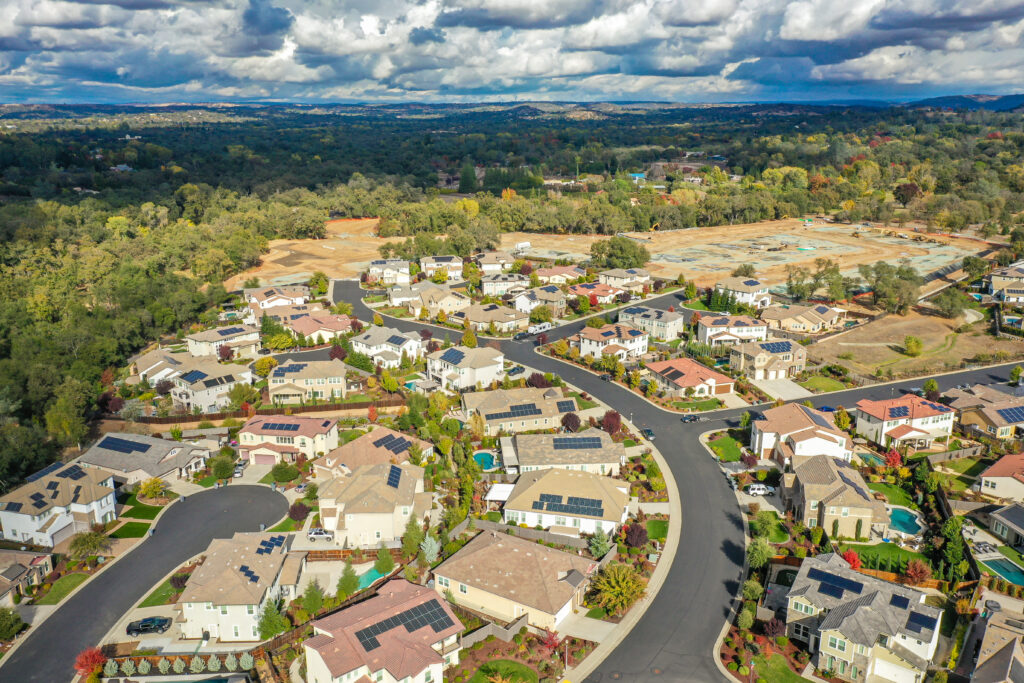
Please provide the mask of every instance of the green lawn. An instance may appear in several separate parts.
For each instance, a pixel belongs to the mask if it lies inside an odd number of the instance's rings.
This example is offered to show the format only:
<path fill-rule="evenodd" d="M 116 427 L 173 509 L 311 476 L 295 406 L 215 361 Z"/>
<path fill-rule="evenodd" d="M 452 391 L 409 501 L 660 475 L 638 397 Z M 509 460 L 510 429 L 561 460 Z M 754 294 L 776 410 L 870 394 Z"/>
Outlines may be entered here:
<path fill-rule="evenodd" d="M 141 538 L 145 536 L 151 525 L 145 522 L 127 522 L 110 534 L 112 538 L 126 539 L 131 538 Z"/>
<path fill-rule="evenodd" d="M 586 615 L 587 617 L 600 620 L 605 618 L 607 614 L 605 609 L 600 607 L 596 607 L 589 610 Z"/>
<path fill-rule="evenodd" d="M 682 338 L 678 338 L 667 342 L 671 349 L 677 349 L 682 344 L 684 340 Z"/>
<path fill-rule="evenodd" d="M 483 516 L 487 520 L 496 523 L 500 523 L 502 520 L 502 516 L 500 512 L 496 511 L 489 511 Z"/>
<path fill-rule="evenodd" d="M 633 447 L 637 445 L 636 441 L 632 439 L 625 439 L 623 442 L 623 446 L 626 448 Z"/>
<path fill-rule="evenodd" d="M 665 540 L 667 536 L 669 524 L 668 520 L 650 520 L 646 522 L 646 526 L 649 538 L 660 540 Z"/>
<path fill-rule="evenodd" d="M 591 400 L 583 399 L 580 392 L 569 392 L 569 395 L 575 398 L 578 406 L 579 410 L 586 410 L 592 408 L 597 407 L 597 403 Z"/>
<path fill-rule="evenodd" d="M 797 383 L 803 387 L 811 391 L 822 393 L 827 392 L 840 391 L 845 389 L 845 385 L 841 382 L 832 378 L 820 376 L 814 376 L 805 381 Z"/>
<path fill-rule="evenodd" d="M 162 583 L 151 593 L 147 597 L 140 605 L 140 607 L 153 607 L 165 605 L 170 603 L 171 599 L 176 593 L 170 583 L 170 578 Z"/>
<path fill-rule="evenodd" d="M 732 462 L 739 461 L 741 456 L 740 444 L 736 440 L 728 436 L 724 436 L 708 443 L 709 447 L 716 453 L 722 462 Z"/>
<path fill-rule="evenodd" d="M 976 458 L 968 458 L 947 461 L 939 465 L 944 468 L 957 472 L 962 475 L 973 477 L 980 475 L 991 463 L 991 461 L 983 461 Z"/>
<path fill-rule="evenodd" d="M 132 494 L 125 502 L 126 509 L 121 514 L 122 517 L 151 520 L 155 518 L 162 508 L 158 506 L 147 505 L 139 503 L 137 499 L 136 494 Z"/>
<path fill-rule="evenodd" d="M 715 398 L 696 401 L 677 401 L 673 402 L 673 406 L 677 409 L 682 410 L 698 411 L 714 410 L 722 407 L 722 400 Z"/>
<path fill-rule="evenodd" d="M 50 590 L 40 599 L 35 603 L 39 605 L 55 605 L 59 603 L 71 592 L 88 578 L 88 575 L 83 573 L 73 573 L 62 576 L 53 583 Z"/>
<path fill-rule="evenodd" d="M 943 487 L 951 489 L 952 491 L 961 492 L 965 491 L 975 483 L 975 479 L 962 475 L 955 475 L 939 472 L 935 472 L 942 483 Z"/>
<path fill-rule="evenodd" d="M 351 394 L 337 402 L 344 404 L 347 403 L 358 403 L 370 401 L 373 399 L 371 397 L 365 394 Z"/>
<path fill-rule="evenodd" d="M 899 486 L 894 484 L 878 483 L 868 483 L 869 489 L 881 493 L 885 495 L 890 504 L 908 507 L 914 509 L 919 508 L 907 492 Z"/>
<path fill-rule="evenodd" d="M 776 523 L 769 532 L 768 539 L 769 543 L 778 544 L 785 543 L 791 538 L 779 518 L 777 513 L 769 511 L 774 518 Z M 753 527 L 753 523 L 752 521 L 748 523 L 752 535 L 754 534 Z"/>
<path fill-rule="evenodd" d="M 218 481 L 217 477 L 211 474 L 203 478 L 196 483 L 205 488 L 210 488 Z"/>
<path fill-rule="evenodd" d="M 890 562 L 890 570 L 898 573 L 897 560 L 901 564 L 905 564 L 912 559 L 918 559 L 929 565 L 927 558 L 922 554 L 900 548 L 892 543 L 880 543 L 875 545 L 853 544 L 844 543 L 840 546 L 842 551 L 849 549 L 855 550 L 861 558 L 862 564 L 865 568 L 879 568 L 885 571 L 885 562 L 887 557 Z M 875 564 L 876 557 L 880 564 Z"/>
<path fill-rule="evenodd" d="M 356 429 L 344 430 L 339 433 L 339 440 L 342 445 L 346 444 L 365 434 L 364 431 Z"/>
<path fill-rule="evenodd" d="M 692 310 L 707 311 L 708 309 L 706 305 L 702 302 L 698 300 L 693 302 L 684 304 L 685 307 Z"/>
<path fill-rule="evenodd" d="M 998 551 L 1019 566 L 1024 567 L 1024 556 L 1013 548 L 1008 546 L 999 546 Z"/>
<path fill-rule="evenodd" d="M 773 654 L 767 661 L 761 654 L 753 659 L 756 664 L 755 674 L 758 678 L 762 678 L 773 683 L 809 683 L 809 679 L 805 679 L 794 672 L 789 667 L 784 657 L 778 654 Z"/>
<path fill-rule="evenodd" d="M 499 659 L 489 662 L 483 666 L 469 679 L 468 683 L 488 683 L 495 674 L 499 674 L 512 683 L 537 683 L 538 677 L 536 673 L 526 665 L 515 661 Z"/>
<path fill-rule="evenodd" d="M 304 522 L 297 522 L 289 517 L 267 531 L 273 532 L 291 532 L 301 528 L 303 523 Z"/>

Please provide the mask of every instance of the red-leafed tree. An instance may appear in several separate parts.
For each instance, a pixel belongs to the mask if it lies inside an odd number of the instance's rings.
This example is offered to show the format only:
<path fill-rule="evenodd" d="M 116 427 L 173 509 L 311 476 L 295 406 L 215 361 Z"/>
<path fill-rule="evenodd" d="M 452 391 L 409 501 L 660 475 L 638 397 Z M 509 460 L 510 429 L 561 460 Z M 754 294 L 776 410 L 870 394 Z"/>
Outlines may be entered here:
<path fill-rule="evenodd" d="M 107 659 L 99 648 L 89 648 L 80 652 L 76 658 L 75 663 L 75 669 L 78 674 L 83 677 L 87 677 L 93 673 L 101 670 Z"/>
<path fill-rule="evenodd" d="M 579 417 L 576 413 L 570 412 L 565 414 L 564 414 L 561 420 L 561 425 L 570 432 L 574 432 L 578 431 L 581 425 L 581 421 Z"/>
<path fill-rule="evenodd" d="M 774 617 L 764 624 L 765 634 L 773 639 L 785 635 L 786 629 L 785 623 L 775 617 Z"/>
<path fill-rule="evenodd" d="M 591 306 L 597 306 L 598 304 L 598 299 L 596 294 L 592 293 L 588 296 L 588 300 Z"/>
<path fill-rule="evenodd" d="M 527 380 L 527 385 L 536 388 L 550 388 L 552 385 L 551 381 L 546 378 L 542 373 L 536 372 L 531 374 Z"/>
<path fill-rule="evenodd" d="M 377 410 L 375 406 L 371 405 L 368 410 L 368 418 L 371 423 L 376 423 L 378 416 Z"/>
<path fill-rule="evenodd" d="M 433 331 L 426 329 L 422 329 L 418 332 L 423 342 L 430 340 L 433 336 Z"/>
<path fill-rule="evenodd" d="M 631 547 L 636 548 L 642 547 L 646 545 L 648 541 L 648 533 L 646 528 L 641 524 L 635 523 L 630 525 L 626 528 L 625 539 L 626 543 Z"/>
<path fill-rule="evenodd" d="M 616 434 L 621 428 L 621 415 L 612 409 L 606 412 L 601 421 L 602 428 L 608 433 L 612 435 Z"/>
<path fill-rule="evenodd" d="M 558 649 L 562 641 L 556 632 L 548 630 L 546 629 L 541 641 L 543 646 L 552 652 Z"/>
<path fill-rule="evenodd" d="M 222 362 L 226 362 L 232 360 L 234 356 L 234 350 L 230 347 L 223 343 L 218 349 L 218 357 Z"/>
<path fill-rule="evenodd" d="M 528 276 L 533 273 L 533 267 L 529 262 L 524 262 L 521 267 L 520 272 L 521 275 Z"/>
<path fill-rule="evenodd" d="M 931 578 L 932 574 L 931 569 L 923 561 L 916 559 L 912 559 L 908 564 L 905 574 L 907 579 L 911 584 L 916 585 L 921 583 Z"/>
<path fill-rule="evenodd" d="M 849 563 L 852 569 L 857 570 L 861 568 L 861 560 L 857 552 L 851 549 L 842 553 L 842 558 Z"/>
<path fill-rule="evenodd" d="M 536 340 L 538 345 L 543 346 L 548 343 L 548 336 L 545 332 L 538 335 Z"/>
<path fill-rule="evenodd" d="M 884 455 L 886 466 L 890 468 L 899 468 L 902 464 L 902 457 L 899 452 L 894 449 L 891 449 Z"/>
<path fill-rule="evenodd" d="M 353 319 L 351 323 L 351 328 L 355 333 L 359 333 L 363 329 L 363 325 L 361 321 Z"/>
<path fill-rule="evenodd" d="M 667 312 L 675 312 L 675 309 L 673 305 L 670 305 L 667 310 L 669 311 Z"/>
<path fill-rule="evenodd" d="M 338 344 L 333 344 L 329 352 L 329 357 L 332 361 L 336 359 L 339 360 L 344 361 L 348 354 L 346 350 L 342 346 Z"/>

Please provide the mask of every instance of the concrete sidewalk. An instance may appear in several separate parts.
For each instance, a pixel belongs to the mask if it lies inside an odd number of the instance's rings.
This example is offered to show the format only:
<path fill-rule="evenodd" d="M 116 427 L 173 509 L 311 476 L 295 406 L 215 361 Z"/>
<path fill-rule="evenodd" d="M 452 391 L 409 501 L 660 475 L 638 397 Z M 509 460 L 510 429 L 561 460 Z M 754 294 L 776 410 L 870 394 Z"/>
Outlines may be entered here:
<path fill-rule="evenodd" d="M 618 625 L 614 623 L 588 617 L 583 612 L 568 615 L 558 626 L 558 631 L 561 636 L 571 636 L 599 643 L 606 641 L 611 637 Z"/>

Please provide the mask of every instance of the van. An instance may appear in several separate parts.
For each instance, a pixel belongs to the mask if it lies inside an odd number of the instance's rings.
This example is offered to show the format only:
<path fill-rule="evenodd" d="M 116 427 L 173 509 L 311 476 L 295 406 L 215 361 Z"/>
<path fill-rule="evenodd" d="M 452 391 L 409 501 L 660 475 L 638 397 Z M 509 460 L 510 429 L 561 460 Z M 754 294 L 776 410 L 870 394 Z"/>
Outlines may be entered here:
<path fill-rule="evenodd" d="M 543 322 L 528 326 L 528 334 L 538 334 L 544 332 L 553 328 L 552 323 L 548 322 Z"/>
<path fill-rule="evenodd" d="M 768 494 L 768 488 L 764 484 L 756 483 L 750 485 L 747 491 L 748 494 L 752 496 L 763 496 Z"/>

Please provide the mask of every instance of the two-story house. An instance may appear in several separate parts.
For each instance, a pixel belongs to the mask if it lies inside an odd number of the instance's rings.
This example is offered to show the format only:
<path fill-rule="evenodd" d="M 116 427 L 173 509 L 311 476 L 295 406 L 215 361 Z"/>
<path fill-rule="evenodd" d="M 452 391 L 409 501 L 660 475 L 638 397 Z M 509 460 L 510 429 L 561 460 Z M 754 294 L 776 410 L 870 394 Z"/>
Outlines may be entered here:
<path fill-rule="evenodd" d="M 324 361 L 307 361 L 300 363 L 293 362 L 280 365 L 274 368 L 269 378 L 268 391 L 272 403 L 299 403 L 314 400 L 329 400 L 335 398 L 343 398 L 346 394 L 346 370 L 343 361 L 336 359 Z"/>
<path fill-rule="evenodd" d="M 818 669 L 831 671 L 840 679 L 857 683 L 879 681 L 922 683 L 938 646 L 941 609 L 925 604 L 926 594 L 906 586 L 892 583 L 857 572 L 837 553 L 828 553 L 804 559 L 789 592 L 786 616 L 788 637 L 806 643 L 813 656 L 812 662 Z"/>
<path fill-rule="evenodd" d="M 289 535 L 265 533 L 236 533 L 233 537 L 212 539 L 204 554 L 205 559 L 191 575 L 176 605 L 182 639 L 206 639 L 223 642 L 260 642 L 259 625 L 260 616 L 268 603 L 280 598 L 287 602 L 298 597 L 298 587 L 305 564 L 305 553 L 290 551 L 293 537 Z"/>
<path fill-rule="evenodd" d="M 243 289 L 243 295 L 251 309 L 262 310 L 285 306 L 297 306 L 305 304 L 309 297 L 308 287 L 293 287 L 267 287 L 248 289 Z M 258 316 L 254 322 L 258 323 Z M 256 317 L 254 312 L 252 317 Z M 246 321 L 251 323 L 254 321 Z"/>
<path fill-rule="evenodd" d="M 1024 261 L 1018 261 L 1006 267 L 995 270 L 986 277 L 987 289 L 995 300 L 1007 303 L 1017 303 L 1024 302 Z"/>
<path fill-rule="evenodd" d="M 1003 455 L 999 460 L 984 470 L 978 477 L 980 492 L 985 495 L 1000 499 L 1024 503 L 1024 453 L 1016 453 Z"/>
<path fill-rule="evenodd" d="M 619 312 L 618 321 L 644 331 L 648 333 L 653 339 L 670 340 L 678 339 L 685 330 L 689 317 L 679 312 L 660 309 L 643 306 L 628 306 Z"/>
<path fill-rule="evenodd" d="M 731 377 L 711 369 L 692 359 L 683 357 L 648 363 L 646 367 L 650 374 L 651 381 L 668 396 L 679 398 L 691 398 L 711 397 L 733 393 L 735 382 Z"/>
<path fill-rule="evenodd" d="M 401 259 L 377 259 L 370 262 L 367 272 L 367 282 L 388 285 L 408 285 L 411 281 L 411 271 L 409 262 Z"/>
<path fill-rule="evenodd" d="M 821 411 L 796 403 L 791 403 L 765 410 L 761 418 L 751 422 L 750 449 L 760 459 L 774 459 L 784 471 L 788 467 L 795 467 L 810 457 L 824 455 L 847 462 L 852 459 L 853 444 L 851 436 L 835 426 L 833 414 Z"/>
<path fill-rule="evenodd" d="M 424 355 L 424 345 L 420 335 L 410 332 L 402 332 L 394 328 L 371 326 L 350 339 L 352 351 L 371 357 L 375 364 L 389 369 L 398 368 L 401 364 L 403 356 L 411 363 Z"/>
<path fill-rule="evenodd" d="M 185 337 L 188 353 L 195 357 L 208 356 L 218 356 L 221 347 L 226 346 L 231 349 L 235 358 L 252 357 L 256 355 L 260 347 L 260 332 L 256 327 L 245 325 L 232 325 L 234 326 L 219 327 L 191 334 Z"/>
<path fill-rule="evenodd" d="M 516 295 L 512 302 L 516 310 L 528 314 L 540 306 L 546 306 L 552 313 L 553 317 L 561 317 L 565 312 L 567 303 L 565 295 L 558 286 L 551 284 L 526 290 Z"/>
<path fill-rule="evenodd" d="M 651 288 L 651 275 L 647 270 L 640 268 L 633 268 L 623 269 L 619 268 L 605 271 L 598 274 L 598 282 L 607 285 L 636 294 L 644 293 L 645 288 Z"/>
<path fill-rule="evenodd" d="M 532 472 L 555 468 L 604 475 L 617 476 L 626 459 L 626 453 L 623 444 L 614 442 L 604 430 L 591 429 L 579 434 L 519 434 L 509 437 L 502 437 L 499 441 L 504 469 L 511 474 Z"/>
<path fill-rule="evenodd" d="M 569 295 L 577 297 L 582 297 L 593 303 L 604 305 L 612 303 L 619 299 L 621 295 L 628 294 L 625 290 L 602 283 L 579 283 L 569 287 Z"/>
<path fill-rule="evenodd" d="M 463 262 L 460 257 L 452 255 L 442 255 L 440 256 L 428 256 L 420 258 L 420 267 L 426 278 L 433 278 L 436 273 L 440 271 L 445 271 L 447 281 L 458 281 L 463 279 Z"/>
<path fill-rule="evenodd" d="M 252 464 L 276 464 L 282 462 L 294 462 L 300 457 L 310 460 L 336 449 L 339 443 L 337 420 L 320 417 L 305 417 L 285 415 L 253 416 L 242 426 L 237 435 L 240 459 L 245 460 Z"/>
<path fill-rule="evenodd" d="M 374 596 L 313 622 L 313 636 L 304 641 L 307 683 L 364 683 L 369 681 L 384 683 L 443 683 L 444 670 L 460 661 L 460 634 L 464 626 L 448 605 L 434 590 L 399 579 L 392 579 L 378 588 Z"/>
<path fill-rule="evenodd" d="M 58 463 L 30 476 L 25 484 L 0 497 L 0 538 L 9 541 L 51 548 L 79 533 L 89 531 L 93 525 L 109 522 L 116 518 L 114 484 L 113 477 L 106 471 L 81 467 L 75 463 L 64 465 Z"/>
<path fill-rule="evenodd" d="M 576 335 L 570 338 L 570 344 L 579 348 L 581 357 L 591 356 L 598 358 L 604 355 L 615 355 L 620 361 L 635 360 L 647 352 L 649 339 L 648 333 L 624 324 L 617 323 L 605 325 L 599 328 L 585 327 Z"/>
<path fill-rule="evenodd" d="M 481 291 L 484 296 L 492 296 L 499 297 L 526 289 L 529 285 L 529 278 L 518 273 L 493 273 L 481 277 Z"/>
<path fill-rule="evenodd" d="M 792 332 L 807 334 L 820 334 L 840 328 L 846 322 L 846 310 L 821 304 L 805 306 L 797 305 L 772 305 L 765 308 L 759 313 L 760 319 L 766 323 L 770 329 L 777 329 Z"/>
<path fill-rule="evenodd" d="M 734 277 L 728 277 L 716 283 L 715 290 L 721 294 L 730 295 L 736 303 L 746 305 L 756 309 L 768 306 L 771 302 L 771 296 L 769 292 L 768 285 L 754 278 Z"/>
<path fill-rule="evenodd" d="M 549 529 L 554 533 L 576 536 L 580 534 L 593 534 L 600 530 L 611 536 L 628 518 L 629 482 L 589 473 L 553 468 L 525 473 L 520 475 L 503 507 L 503 518 L 506 523 Z"/>
<path fill-rule="evenodd" d="M 943 395 L 950 400 L 948 405 L 957 411 L 959 424 L 964 427 L 972 428 L 988 436 L 1000 439 L 1012 439 L 1024 426 L 1024 396 L 1017 395 L 1017 391 L 995 385 L 977 384 L 963 389 L 957 388 L 948 391 Z"/>
<path fill-rule="evenodd" d="M 750 380 L 774 380 L 796 376 L 806 368 L 806 349 L 798 343 L 788 340 L 775 340 L 759 342 L 747 342 L 734 345 L 730 350 L 730 369 L 745 374 Z"/>
<path fill-rule="evenodd" d="M 525 388 L 497 389 L 491 391 L 469 392 L 462 394 L 462 412 L 456 416 L 462 422 L 467 423 L 477 414 L 484 419 L 484 434 L 490 435 L 559 428 L 563 414 L 577 410 L 576 399 L 564 395 L 561 388 Z"/>
<path fill-rule="evenodd" d="M 371 465 L 394 464 L 402 464 L 410 461 L 412 450 L 418 449 L 420 461 L 427 461 L 434 453 L 433 443 L 381 426 L 376 426 L 372 430 L 333 450 L 313 462 L 316 479 L 328 479 L 338 476 L 347 476 L 359 467 Z"/>
<path fill-rule="evenodd" d="M 411 313 L 418 317 L 425 315 L 429 318 L 437 318 L 442 312 L 446 315 L 450 316 L 464 310 L 473 304 L 473 300 L 464 293 L 444 287 L 436 287 L 425 289 L 421 292 L 419 298 L 409 302 L 408 307 Z"/>
<path fill-rule="evenodd" d="M 739 315 L 722 315 L 708 314 L 699 318 L 697 325 L 697 341 L 713 346 L 733 344 L 755 341 L 765 341 L 767 337 L 767 327 L 764 322 L 747 316 Z"/>
<path fill-rule="evenodd" d="M 209 362 L 192 364 L 192 369 L 187 372 L 170 377 L 173 387 L 170 393 L 173 403 L 189 412 L 217 412 L 230 404 L 229 392 L 238 384 L 250 385 L 252 381 L 252 375 L 248 367 L 240 365 L 222 365 L 210 360 Z"/>
<path fill-rule="evenodd" d="M 897 398 L 879 400 L 861 399 L 856 405 L 856 432 L 871 441 L 885 447 L 905 446 L 916 447 L 927 447 L 938 438 L 951 436 L 956 410 L 946 405 L 933 402 L 914 394 L 906 394 Z"/>
<path fill-rule="evenodd" d="M 509 253 L 502 251 L 493 251 L 477 255 L 475 259 L 482 275 L 489 275 L 503 272 L 511 268 L 514 262 L 513 258 Z"/>
<path fill-rule="evenodd" d="M 558 265 L 546 268 L 540 268 L 534 271 L 541 283 L 548 284 L 565 285 L 576 281 L 586 276 L 586 270 L 577 265 L 567 265 L 557 266 Z"/>
<path fill-rule="evenodd" d="M 792 472 L 783 475 L 781 496 L 786 509 L 793 512 L 794 518 L 809 527 L 821 526 L 833 538 L 840 536 L 848 538 L 868 538 L 873 534 L 884 539 L 888 531 L 889 521 L 888 511 L 884 502 L 875 498 L 860 474 L 849 462 L 827 455 L 815 455 L 805 459 L 794 467 Z"/>
<path fill-rule="evenodd" d="M 436 382 L 442 389 L 455 392 L 471 389 L 478 386 L 485 387 L 502 380 L 505 376 L 504 365 L 504 355 L 498 350 L 488 347 L 471 348 L 462 346 L 454 346 L 447 349 L 440 349 L 427 355 L 427 377 Z"/>

